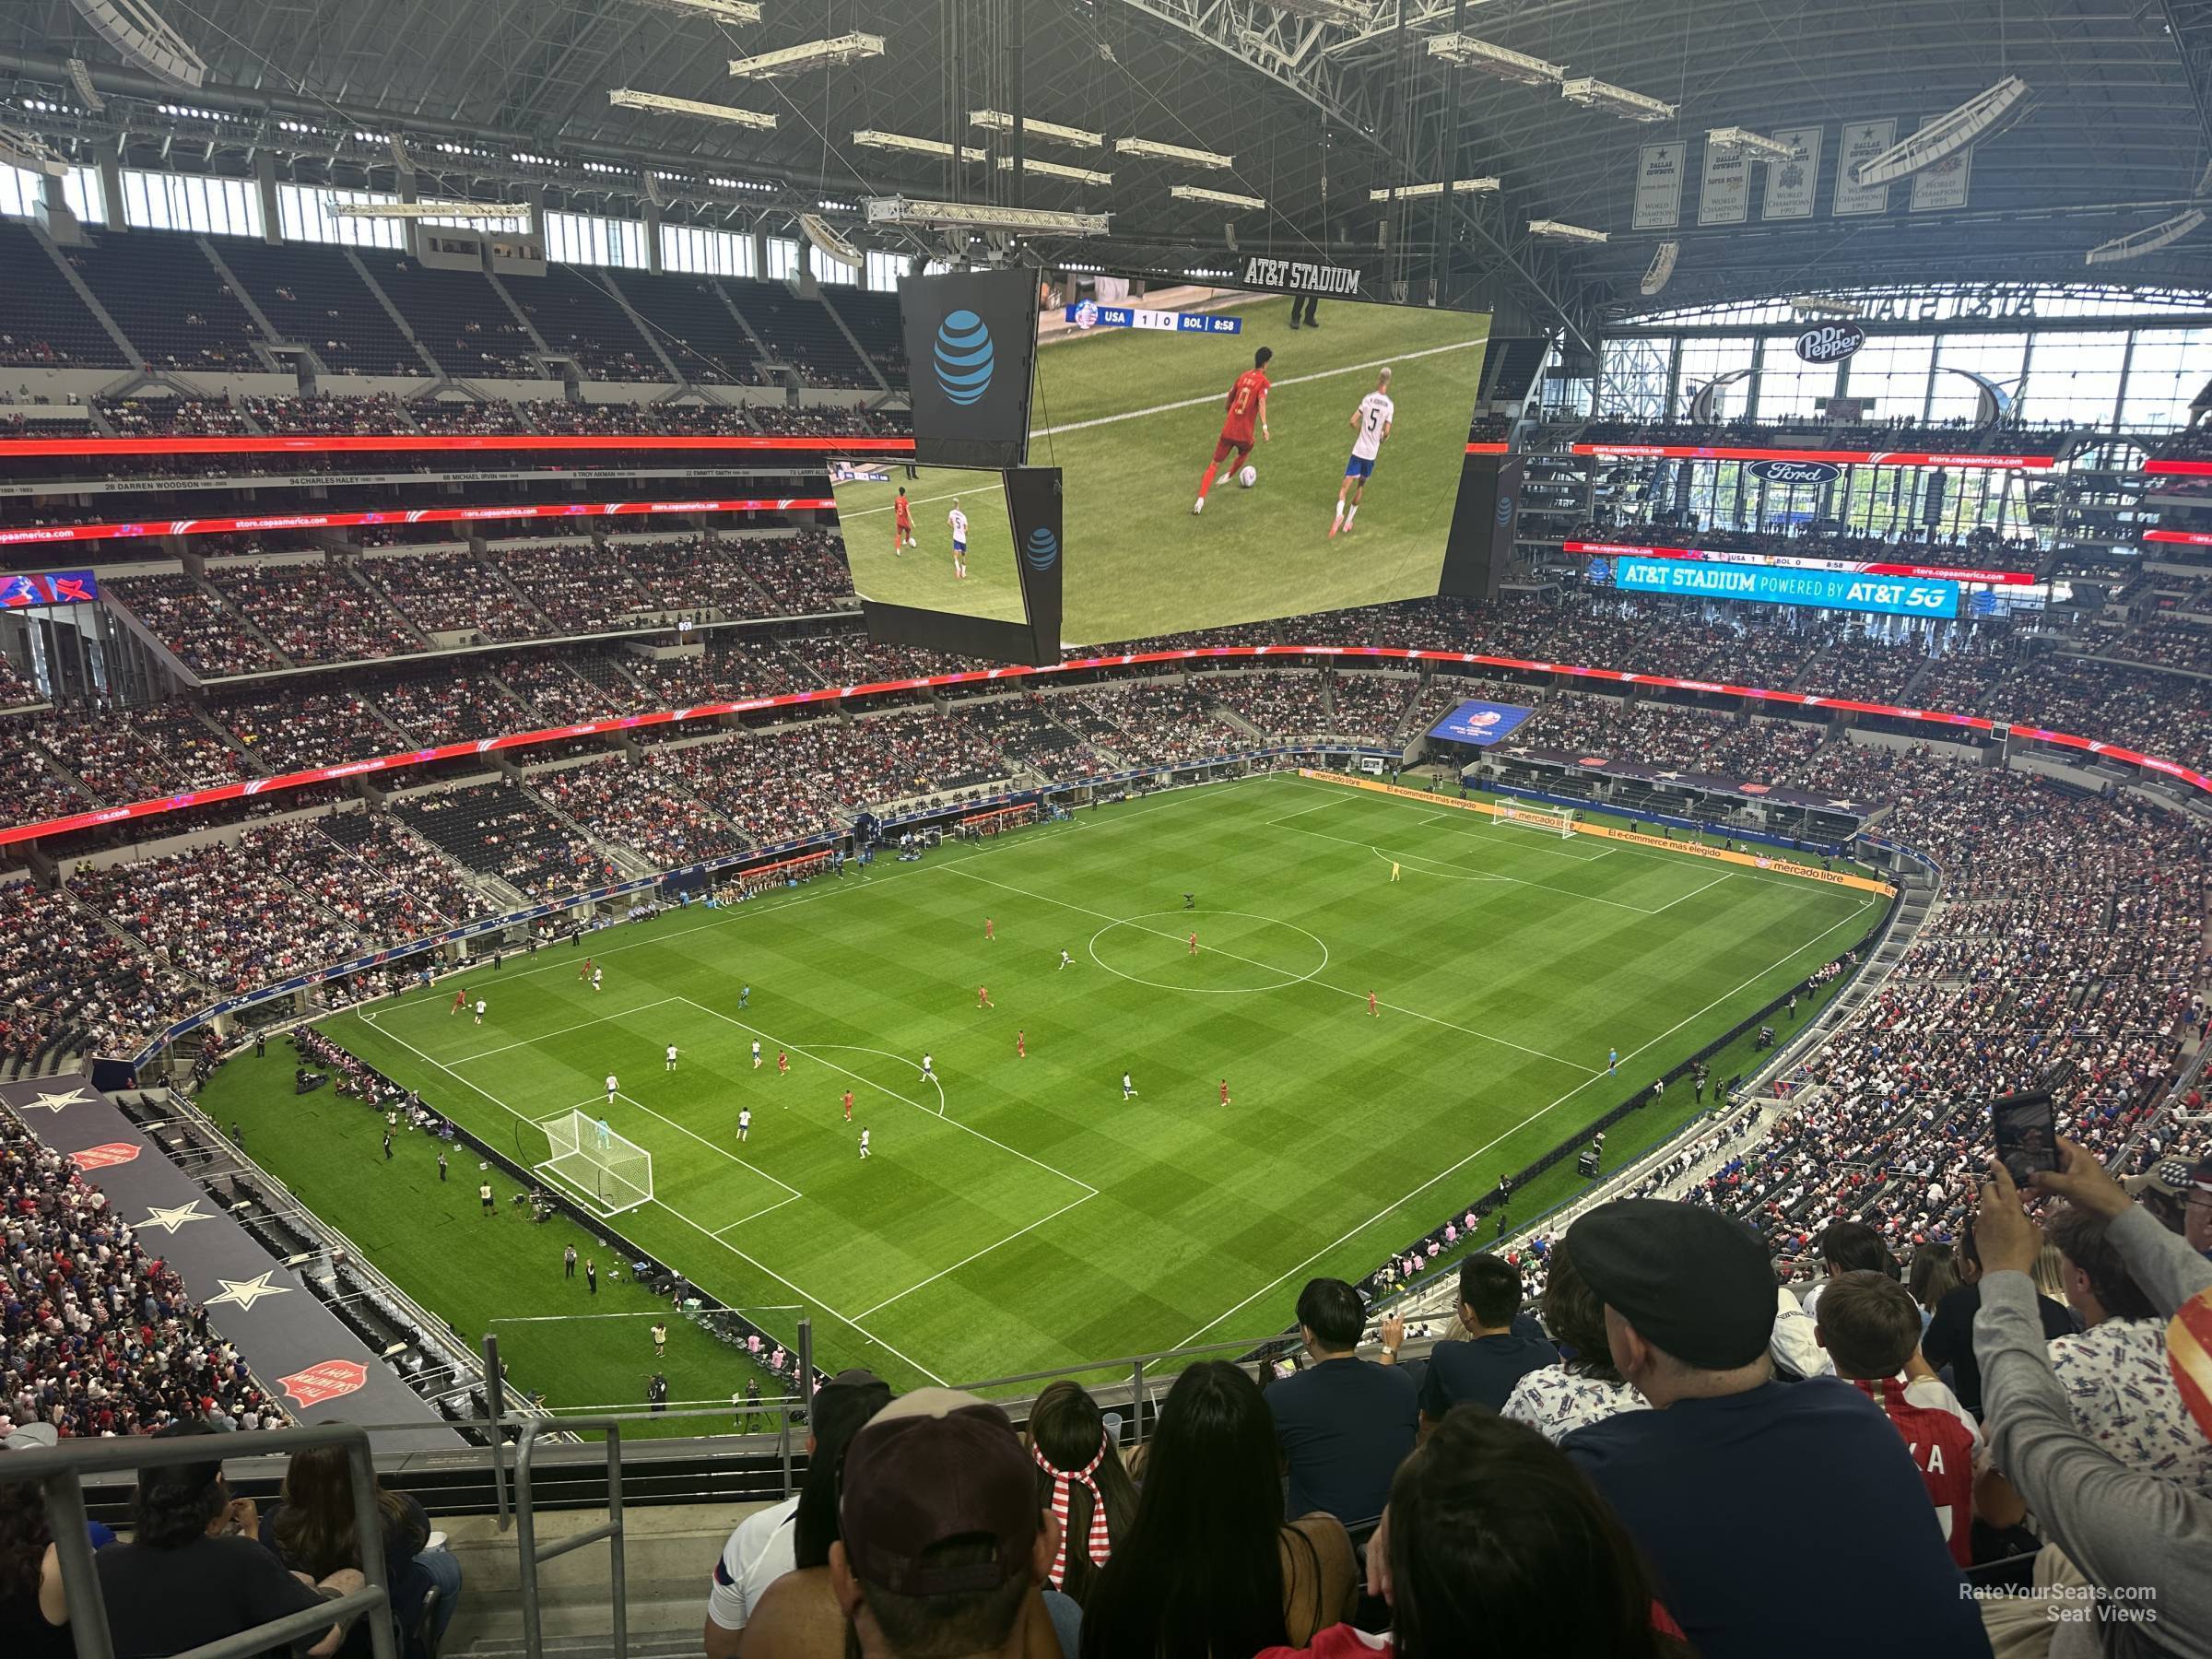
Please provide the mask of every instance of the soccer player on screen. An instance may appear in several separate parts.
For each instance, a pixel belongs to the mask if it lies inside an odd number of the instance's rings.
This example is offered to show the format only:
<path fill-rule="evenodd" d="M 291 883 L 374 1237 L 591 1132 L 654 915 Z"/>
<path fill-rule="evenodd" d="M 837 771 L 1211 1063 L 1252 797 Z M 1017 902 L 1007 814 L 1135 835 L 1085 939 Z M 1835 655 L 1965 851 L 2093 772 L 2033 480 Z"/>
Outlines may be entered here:
<path fill-rule="evenodd" d="M 1202 478 L 1193 514 L 1200 513 L 1223 461 L 1234 455 L 1230 466 L 1232 473 L 1241 467 L 1254 444 L 1255 422 L 1262 441 L 1272 441 L 1267 421 L 1266 398 L 1272 383 L 1265 371 L 1273 356 L 1271 348 L 1263 347 L 1255 351 L 1253 368 L 1239 375 L 1226 399 L 1224 423 L 1210 463 Z"/>
<path fill-rule="evenodd" d="M 1356 436 L 1339 490 L 1330 536 L 1350 529 L 1383 441 L 1389 436 L 1394 418 L 1394 401 L 1387 394 L 1394 372 L 1387 365 L 1381 370 L 1376 388 L 1363 398 L 1347 422 Z M 1348 509 L 1346 499 L 1347 490 L 1351 496 Z"/>
<path fill-rule="evenodd" d="M 894 554 L 899 557 L 906 547 L 919 547 L 913 529 L 910 504 L 904 487 L 899 487 L 894 506 Z"/>
<path fill-rule="evenodd" d="M 959 506 L 959 500 L 956 497 L 947 518 L 951 534 L 954 571 L 957 579 L 965 579 L 967 574 L 965 564 L 969 523 L 967 516 Z"/>

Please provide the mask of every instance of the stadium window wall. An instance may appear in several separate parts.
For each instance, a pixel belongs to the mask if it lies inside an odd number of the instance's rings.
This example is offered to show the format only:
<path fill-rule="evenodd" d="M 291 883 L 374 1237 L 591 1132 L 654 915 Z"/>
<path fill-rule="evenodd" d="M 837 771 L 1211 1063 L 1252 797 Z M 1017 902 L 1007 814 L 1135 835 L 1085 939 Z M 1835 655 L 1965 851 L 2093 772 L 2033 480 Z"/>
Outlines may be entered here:
<path fill-rule="evenodd" d="M 860 280 L 861 267 L 832 259 L 820 250 L 810 245 L 807 250 L 808 267 L 821 284 L 838 286 L 856 286 Z"/>
<path fill-rule="evenodd" d="M 909 256 L 870 251 L 865 253 L 865 287 L 872 291 L 895 293 L 900 280 L 912 270 L 912 258 Z"/>
<path fill-rule="evenodd" d="M 2192 401 L 2212 375 L 2212 328 L 2138 329 L 2134 335 L 2125 380 L 2121 416 L 2122 426 L 2136 429 L 2163 429 L 2186 424 Z"/>
<path fill-rule="evenodd" d="M 403 222 L 391 219 L 339 218 L 332 210 L 338 206 L 392 204 L 400 198 L 389 194 L 280 184 L 277 189 L 279 234 L 284 240 L 399 250 L 406 246 Z"/>
<path fill-rule="evenodd" d="M 29 218 L 35 217 L 38 204 L 43 199 L 44 174 L 0 163 L 0 215 Z M 95 168 L 75 167 L 63 179 L 65 203 L 81 224 L 97 225 L 106 223 L 105 202 Z"/>
<path fill-rule="evenodd" d="M 1770 338 L 1765 343 L 1764 362 L 1753 381 L 1756 387 L 1756 417 L 1763 421 L 1815 417 L 1819 402 L 1835 394 L 1838 377 L 1838 364 L 1808 364 L 1797 358 L 1789 342 Z"/>
<path fill-rule="evenodd" d="M 1600 379 L 1595 406 L 1611 417 L 1656 421 L 1667 415 L 1667 395 L 1672 368 L 1671 342 L 1660 338 L 1623 338 L 1602 341 Z"/>
<path fill-rule="evenodd" d="M 2015 400 L 2023 418 L 2039 421 L 2063 419 L 2105 427 L 2116 420 L 2122 388 L 2128 366 L 2130 340 L 2126 333 L 2100 331 L 2091 333 L 2040 333 L 2030 336 L 2022 382 Z"/>
<path fill-rule="evenodd" d="M 1994 335 L 1972 334 L 1940 335 L 1936 357 L 1936 368 L 1960 370 L 1983 376 L 2003 387 L 2017 388 L 2026 370 L 2029 336 L 2024 333 Z M 1928 418 L 1938 422 L 1973 420 L 1981 406 L 1981 388 L 1959 373 L 1936 373 L 1927 400 Z"/>
<path fill-rule="evenodd" d="M 1899 415 L 1924 420 L 1936 346 L 1934 335 L 1895 335 L 1873 338 L 1843 364 L 1848 396 L 1872 398 L 1877 415 L 1884 418 Z"/>
<path fill-rule="evenodd" d="M 125 224 L 136 228 L 260 238 L 265 227 L 257 188 L 250 182 L 197 175 L 124 170 L 120 176 Z"/>
<path fill-rule="evenodd" d="M 663 223 L 660 232 L 662 267 L 666 273 L 747 278 L 757 276 L 752 238 L 725 231 L 691 226 Z"/>
<path fill-rule="evenodd" d="M 640 269 L 646 267 L 642 222 L 562 212 L 547 212 L 544 217 L 547 259 L 553 262 Z"/>
<path fill-rule="evenodd" d="M 1698 392 L 1717 376 L 1752 368 L 1757 341 L 1747 336 L 1693 339 L 1682 341 L 1676 388 L 1677 413 L 1686 417 Z M 1717 413 L 1724 418 L 1741 413 L 1747 406 L 1748 386 L 1739 380 L 1722 390 Z"/>
<path fill-rule="evenodd" d="M 764 276 L 771 281 L 788 281 L 797 274 L 797 243 L 788 239 L 768 238 L 765 242 L 767 267 Z"/>

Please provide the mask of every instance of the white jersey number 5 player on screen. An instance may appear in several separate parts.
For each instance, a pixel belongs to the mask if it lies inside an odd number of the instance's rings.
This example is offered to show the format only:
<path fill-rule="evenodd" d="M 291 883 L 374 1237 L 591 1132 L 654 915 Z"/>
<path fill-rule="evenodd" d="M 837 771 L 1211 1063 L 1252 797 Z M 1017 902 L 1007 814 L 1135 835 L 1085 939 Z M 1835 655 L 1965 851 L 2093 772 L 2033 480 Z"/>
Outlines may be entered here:
<path fill-rule="evenodd" d="M 1330 536 L 1350 529 L 1383 441 L 1389 436 L 1394 418 L 1394 401 L 1388 395 L 1393 371 L 1388 366 L 1380 371 L 1377 388 L 1363 398 L 1347 422 L 1356 435 L 1351 453 L 1339 490 Z"/>
<path fill-rule="evenodd" d="M 964 579 L 967 574 L 965 566 L 969 524 L 968 519 L 956 498 L 947 518 L 951 534 L 953 564 L 956 578 Z"/>

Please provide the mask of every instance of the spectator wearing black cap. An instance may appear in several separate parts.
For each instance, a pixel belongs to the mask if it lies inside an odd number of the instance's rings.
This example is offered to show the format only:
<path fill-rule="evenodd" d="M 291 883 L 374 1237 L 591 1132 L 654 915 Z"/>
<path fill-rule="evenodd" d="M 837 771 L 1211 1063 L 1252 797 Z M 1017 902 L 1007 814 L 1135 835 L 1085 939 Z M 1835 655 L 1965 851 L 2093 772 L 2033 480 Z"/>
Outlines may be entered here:
<path fill-rule="evenodd" d="M 743 1631 L 770 1585 L 796 1569 L 800 1511 L 813 1493 L 813 1508 L 826 1517 L 829 1531 L 812 1565 L 827 1566 L 828 1544 L 835 1535 L 836 1482 L 840 1462 L 853 1436 L 891 1399 L 889 1386 L 863 1368 L 840 1371 L 814 1394 L 806 1443 L 807 1465 L 799 1494 L 747 1516 L 732 1533 L 713 1570 L 702 1640 L 707 1659 L 735 1659 Z"/>
<path fill-rule="evenodd" d="M 886 1406 L 855 1435 L 846 1452 L 840 1505 L 841 1539 L 830 1547 L 830 1571 L 836 1599 L 850 1621 L 861 1659 L 1014 1659 L 1024 1652 L 1024 1608 L 1035 1601 L 1060 1545 L 1060 1525 L 1039 1502 L 1033 1467 L 1004 1410 L 966 1393 L 927 1387 Z"/>
<path fill-rule="evenodd" d="M 274 1553 L 258 1544 L 258 1510 L 251 1499 L 233 1499 L 225 1482 L 219 1458 L 205 1462 L 142 1468 L 133 1500 L 131 1541 L 101 1550 L 95 1556 L 116 1659 L 153 1659 L 208 1643 L 360 1590 L 365 1581 L 359 1570 L 340 1568 L 318 1583 L 285 1569 Z M 312 1659 L 324 1659 L 339 1648 L 345 1627 L 335 1624 L 309 1651 Z M 161 1430 L 155 1439 L 214 1434 L 206 1424 L 194 1421 Z"/>
<path fill-rule="evenodd" d="M 1922 1337 L 1922 1351 L 1929 1365 L 1939 1372 L 1948 1369 L 1953 1393 L 1979 1419 L 1984 1416 L 1982 1379 L 1972 1335 L 1975 1317 L 1983 1301 L 1980 1282 L 1983 1271 L 1973 1222 L 1970 1220 L 1960 1230 L 1954 1265 L 1961 1283 L 1939 1303 Z M 2039 1293 L 2034 1301 L 2045 1339 L 2071 1334 L 2075 1326 L 2065 1307 Z"/>
<path fill-rule="evenodd" d="M 1354 1288 L 1341 1280 L 1315 1278 L 1303 1287 L 1295 1313 L 1310 1362 L 1300 1372 L 1273 1383 L 1265 1394 L 1288 1477 L 1287 1512 L 1295 1516 L 1321 1511 L 1353 1525 L 1380 1516 L 1397 1465 L 1412 1448 L 1418 1431 L 1418 1392 L 1409 1374 L 1360 1358 L 1355 1353 L 1364 1326 L 1365 1311 Z"/>
<path fill-rule="evenodd" d="M 1903 1442 L 1865 1395 L 1831 1377 L 1787 1384 L 1776 1381 L 1769 1351 L 1776 1313 L 1774 1274 L 1764 1244 L 1747 1227 L 1706 1209 L 1650 1199 L 1603 1205 L 1573 1223 L 1567 1246 L 1603 1306 L 1614 1362 L 1653 1409 L 1626 1412 L 1570 1434 L 1561 1444 L 1610 1503 L 1655 1570 L 1661 1596 L 1702 1659 L 1853 1659 L 1905 1639 L 1918 1659 L 1982 1659 L 1991 1648 Z M 1805 1603 L 1800 1579 L 1806 1560 L 1851 1563 L 1852 1597 L 1816 1610 Z"/>
<path fill-rule="evenodd" d="M 1476 1253 L 1461 1262 L 1457 1315 L 1469 1339 L 1440 1341 L 1432 1349 L 1418 1399 L 1423 1432 L 1432 1430 L 1453 1406 L 1472 1401 L 1493 1412 L 1500 1410 L 1524 1375 L 1557 1362 L 1558 1349 L 1520 1318 L 1524 1287 L 1519 1268 L 1496 1253 Z"/>

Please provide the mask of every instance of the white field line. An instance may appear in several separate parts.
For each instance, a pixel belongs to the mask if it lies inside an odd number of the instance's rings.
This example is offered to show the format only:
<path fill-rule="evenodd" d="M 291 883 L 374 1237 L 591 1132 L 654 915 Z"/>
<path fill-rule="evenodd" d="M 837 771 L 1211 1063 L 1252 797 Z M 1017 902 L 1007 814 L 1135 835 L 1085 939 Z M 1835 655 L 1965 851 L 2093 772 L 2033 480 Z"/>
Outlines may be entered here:
<path fill-rule="evenodd" d="M 1609 845 L 1599 851 L 1585 853 L 1533 844 L 1516 843 L 1523 850 L 1568 859 L 1572 862 L 1590 863 L 1613 854 L 1619 848 Z M 1421 821 L 1422 828 L 1439 825 L 1448 825 L 1454 834 L 1465 835 L 1468 826 L 1466 821 L 1470 815 L 1448 811 L 1436 813 Z"/>
<path fill-rule="evenodd" d="M 795 1201 L 804 1195 L 794 1190 L 788 1196 L 748 1214 L 714 1230 L 714 1236 L 719 1238 L 724 1234 Z"/>
<path fill-rule="evenodd" d="M 935 1112 L 924 1104 L 839 1065 L 824 1059 L 804 1045 L 783 1041 L 762 1030 L 688 997 L 682 999 L 697 1009 L 769 1041 L 794 1053 L 803 1054 L 823 1065 L 928 1115 L 940 1117 L 940 1121 L 1095 1195 L 1097 1189 L 1088 1183 L 963 1123 Z"/>
<path fill-rule="evenodd" d="M 733 1153 L 682 1124 L 645 1105 L 625 1092 L 618 1090 L 616 1098 L 654 1118 L 730 1162 L 769 1181 L 792 1197 L 804 1196 L 798 1190 L 749 1161 Z"/>
<path fill-rule="evenodd" d="M 700 1235 L 846 1325 L 930 1380 L 942 1385 L 945 1380 L 826 1302 L 705 1227 L 682 1211 L 656 1197 L 649 1201 Z M 449 1076 L 524 1123 L 533 1121 L 508 1103 L 389 1030 L 385 1033 L 426 1063 Z"/>
<path fill-rule="evenodd" d="M 1662 913 L 1678 904 L 1724 881 L 1731 879 L 1735 873 L 1731 869 L 1716 876 L 1662 905 L 1650 913 L 1656 914 Z"/>
<path fill-rule="evenodd" d="M 972 1262 L 1032 1231 L 1098 1195 L 1095 1191 L 1086 1193 L 1068 1204 L 927 1277 L 863 1312 L 862 1318 L 870 1317 L 886 1307 L 932 1284 Z"/>
<path fill-rule="evenodd" d="M 547 1032 L 541 1036 L 457 1057 L 453 1064 L 466 1065 L 516 1049 L 535 1047 L 550 1039 L 594 1025 L 621 1019 L 678 999 L 674 997 L 665 997 L 622 1011 L 576 1022 Z"/>
<path fill-rule="evenodd" d="M 1271 381 L 1277 388 L 1367 371 L 1411 360 L 1484 346 L 1488 339 L 1476 339 L 1421 349 L 1333 369 Z M 1140 409 L 1048 427 L 1033 435 L 1048 437 L 1162 414 L 1184 408 L 1225 403 L 1225 394 L 1218 393 L 1197 397 L 1183 399 Z"/>
<path fill-rule="evenodd" d="M 871 1053 L 910 1065 L 914 1064 L 904 1056 L 889 1052 L 861 1045 L 820 1044 L 821 1049 Z M 940 1117 L 946 1116 L 946 1097 L 942 1083 L 933 1073 L 926 1078 L 936 1089 L 940 1100 L 936 1112 Z"/>
<path fill-rule="evenodd" d="M 1186 1347 L 1330 1253 L 1347 1243 L 1511 1136 L 1536 1122 L 1600 1080 L 1602 1074 L 1589 1078 L 1487 1142 L 1307 1257 L 1182 1339 L 1176 1347 Z M 1649 1050 L 1774 971 L 1794 956 L 1858 917 L 1866 907 L 1863 905 L 1705 1005 L 1624 1055 L 1624 1063 Z"/>
<path fill-rule="evenodd" d="M 1378 1006 L 1480 1040 L 1579 1071 L 1591 1072 L 1596 1069 L 1489 1033 L 1398 1005 L 1379 1001 Z M 1138 921 L 1114 917 L 1108 913 L 954 867 L 951 873 L 1030 898 L 1172 941 L 1181 937 L 1172 932 L 1144 926 Z M 1364 1002 L 1367 993 L 1319 980 L 1290 978 L 1285 971 L 1215 947 L 1206 947 L 1217 954 L 1242 963 L 1286 975 L 1286 984 L 1312 983 L 1324 990 Z"/>
<path fill-rule="evenodd" d="M 1479 873 L 1484 878 L 1530 887 L 1551 894 L 1562 900 L 1604 905 L 1647 916 L 1660 913 L 1657 910 L 1594 895 L 1579 893 L 1553 887 L 1545 882 L 1489 871 Z M 1407 863 L 1424 861 L 1433 864 L 1448 862 L 1428 854 L 1415 854 L 1381 847 L 1373 842 L 1293 825 L 1291 832 L 1332 841 L 1344 844 L 1365 848 L 1382 856 Z"/>

